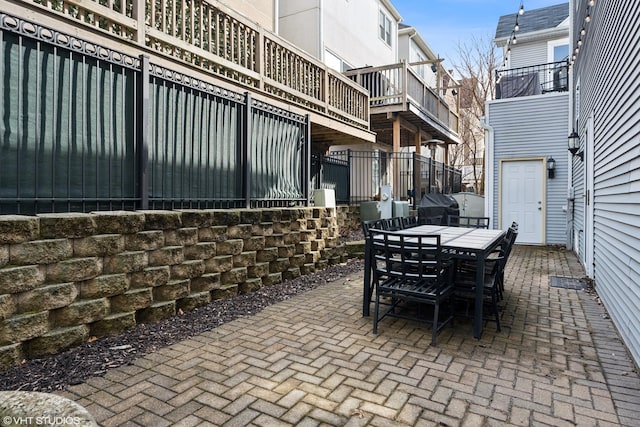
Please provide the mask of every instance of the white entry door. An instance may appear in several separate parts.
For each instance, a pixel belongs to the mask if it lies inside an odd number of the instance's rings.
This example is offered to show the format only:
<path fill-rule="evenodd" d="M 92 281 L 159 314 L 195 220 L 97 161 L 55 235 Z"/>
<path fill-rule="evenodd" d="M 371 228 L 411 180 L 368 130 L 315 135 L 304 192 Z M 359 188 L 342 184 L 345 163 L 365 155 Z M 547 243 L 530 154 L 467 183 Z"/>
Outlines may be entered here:
<path fill-rule="evenodd" d="M 519 224 L 517 243 L 540 244 L 545 242 L 544 235 L 545 201 L 543 196 L 544 174 L 544 160 L 520 160 L 516 161 L 501 161 L 501 225 L 504 230 L 514 221 Z"/>

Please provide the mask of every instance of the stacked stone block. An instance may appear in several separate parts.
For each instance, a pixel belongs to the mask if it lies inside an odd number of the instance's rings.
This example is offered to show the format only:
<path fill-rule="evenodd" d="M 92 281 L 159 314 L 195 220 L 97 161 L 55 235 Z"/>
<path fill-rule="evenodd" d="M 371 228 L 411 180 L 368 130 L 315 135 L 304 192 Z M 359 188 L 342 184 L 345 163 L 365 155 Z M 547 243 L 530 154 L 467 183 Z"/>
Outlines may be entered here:
<path fill-rule="evenodd" d="M 46 214 L 35 216 L 0 216 L 0 369 L 19 363 L 22 359 L 44 356 L 81 344 L 89 338 L 117 334 L 140 323 L 153 322 L 176 314 L 179 310 L 188 311 L 212 301 L 254 291 L 346 260 L 346 251 L 339 241 L 341 224 L 354 223 L 347 207 L 335 210 L 322 208 L 291 208 L 275 209 L 102 212 L 87 214 Z"/>

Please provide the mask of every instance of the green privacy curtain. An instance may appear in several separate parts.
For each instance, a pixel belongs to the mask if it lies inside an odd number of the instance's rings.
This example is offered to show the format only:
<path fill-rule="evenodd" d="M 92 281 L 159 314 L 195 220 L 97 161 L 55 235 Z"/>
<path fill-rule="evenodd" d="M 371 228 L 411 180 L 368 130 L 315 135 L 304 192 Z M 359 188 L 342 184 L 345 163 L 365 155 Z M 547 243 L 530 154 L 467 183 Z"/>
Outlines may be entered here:
<path fill-rule="evenodd" d="M 136 199 L 137 167 L 135 147 L 135 71 L 92 58 L 87 58 L 67 50 L 35 41 L 3 31 L 0 55 L 0 95 L 0 155 L 2 162 L 0 173 L 0 201 L 17 200 L 27 214 L 32 209 L 41 211 L 97 209 L 113 200 Z"/>

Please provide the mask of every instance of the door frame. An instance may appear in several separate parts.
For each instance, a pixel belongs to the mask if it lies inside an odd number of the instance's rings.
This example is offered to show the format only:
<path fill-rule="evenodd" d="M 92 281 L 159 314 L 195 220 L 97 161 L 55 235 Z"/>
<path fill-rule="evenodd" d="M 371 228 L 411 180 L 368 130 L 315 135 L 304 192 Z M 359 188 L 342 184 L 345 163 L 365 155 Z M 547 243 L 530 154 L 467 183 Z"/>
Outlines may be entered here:
<path fill-rule="evenodd" d="M 502 214 L 503 190 L 502 186 L 503 178 L 503 164 L 509 162 L 540 162 L 542 177 L 542 185 L 541 192 L 542 203 L 541 234 L 540 245 L 546 245 L 546 227 L 547 195 L 547 184 L 546 167 L 547 157 L 535 157 L 528 157 L 508 158 L 500 159 L 499 163 L 498 178 L 498 227 L 504 230 Z"/>

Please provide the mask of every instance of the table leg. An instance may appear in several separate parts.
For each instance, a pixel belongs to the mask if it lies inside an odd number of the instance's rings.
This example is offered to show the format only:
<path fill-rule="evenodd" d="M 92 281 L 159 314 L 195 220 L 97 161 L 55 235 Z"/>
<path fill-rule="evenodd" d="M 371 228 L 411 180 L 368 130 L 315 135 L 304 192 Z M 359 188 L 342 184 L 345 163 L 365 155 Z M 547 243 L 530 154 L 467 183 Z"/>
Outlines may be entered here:
<path fill-rule="evenodd" d="M 485 256 L 478 254 L 477 257 L 476 283 L 475 298 L 474 322 L 473 324 L 474 336 L 476 339 L 480 339 L 483 331 L 483 312 L 484 290 L 484 280 L 485 260 Z"/>

